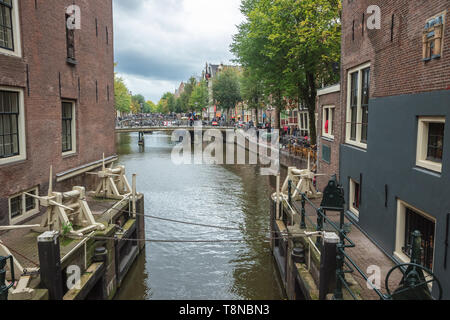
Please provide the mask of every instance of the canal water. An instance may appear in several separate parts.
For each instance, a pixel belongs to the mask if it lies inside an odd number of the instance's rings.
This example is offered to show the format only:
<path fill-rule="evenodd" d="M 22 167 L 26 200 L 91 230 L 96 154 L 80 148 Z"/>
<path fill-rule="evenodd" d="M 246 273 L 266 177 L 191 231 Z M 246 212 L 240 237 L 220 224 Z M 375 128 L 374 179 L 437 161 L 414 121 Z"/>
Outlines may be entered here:
<path fill-rule="evenodd" d="M 138 134 L 117 134 L 117 148 L 119 155 L 119 163 L 126 166 L 127 176 L 137 172 L 137 190 L 145 195 L 145 214 L 154 216 L 196 223 L 236 228 L 240 230 L 221 230 L 185 224 L 179 224 L 146 218 L 146 238 L 160 240 L 245 240 L 237 243 L 147 243 L 146 251 L 138 259 L 117 294 L 116 299 L 125 300 L 233 300 L 237 299 L 252 300 L 282 300 L 284 296 L 267 239 L 269 235 L 269 197 L 273 190 L 274 181 L 268 177 L 260 176 L 258 166 L 200 165 L 184 165 L 178 166 L 172 163 L 171 154 L 173 146 L 170 136 L 159 133 L 145 136 L 145 148 L 138 147 Z"/>

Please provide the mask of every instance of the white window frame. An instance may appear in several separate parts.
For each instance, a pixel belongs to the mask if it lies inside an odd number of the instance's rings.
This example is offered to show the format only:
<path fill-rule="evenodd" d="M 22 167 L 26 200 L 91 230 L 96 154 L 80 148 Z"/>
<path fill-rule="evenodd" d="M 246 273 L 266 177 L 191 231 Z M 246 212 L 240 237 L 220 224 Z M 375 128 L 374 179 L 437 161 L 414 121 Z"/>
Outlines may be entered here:
<path fill-rule="evenodd" d="M 410 263 L 411 259 L 405 254 L 404 254 L 402 249 L 405 245 L 405 231 L 406 209 L 408 208 L 418 213 L 435 224 L 435 236 L 436 238 L 437 226 L 437 219 L 421 210 L 399 199 L 397 202 L 397 215 L 396 238 L 396 243 L 394 255 L 399 260 L 404 263 Z M 433 251 L 433 266 L 435 265 L 436 253 L 436 246 L 434 246 Z"/>
<path fill-rule="evenodd" d="M 335 111 L 335 106 L 333 105 L 325 105 L 324 107 L 323 105 L 322 128 L 322 136 L 327 138 L 334 139 L 335 137 L 333 133 L 333 122 L 334 120 L 333 115 L 333 111 Z M 326 113 L 327 109 L 329 113 L 329 125 L 328 129 L 329 133 L 326 133 L 326 127 L 325 129 L 326 123 Z"/>
<path fill-rule="evenodd" d="M 367 149 L 368 144 L 361 141 L 362 133 L 362 119 L 363 117 L 361 103 L 362 105 L 362 85 L 363 81 L 362 76 L 362 71 L 367 68 L 371 68 L 371 63 L 367 63 L 351 69 L 347 71 L 347 95 L 346 130 L 346 143 L 352 145 L 356 146 L 363 149 Z M 352 123 L 351 114 L 351 75 L 356 72 L 358 72 L 358 89 L 357 108 L 356 141 L 351 140 L 351 121 Z M 372 73 L 372 69 L 370 72 Z"/>
<path fill-rule="evenodd" d="M 418 117 L 418 130 L 417 147 L 417 151 L 416 166 L 427 169 L 435 172 L 442 173 L 443 163 L 434 162 L 434 161 L 427 160 L 428 149 L 429 125 L 431 123 L 446 123 L 445 117 Z"/>
<path fill-rule="evenodd" d="M 7 158 L 0 159 L 0 166 L 20 161 L 23 161 L 27 159 L 26 154 L 26 137 L 25 118 L 24 95 L 23 89 L 18 88 L 2 87 L 0 85 L 0 91 L 4 91 L 15 92 L 19 93 L 19 117 L 18 122 L 19 144 L 19 155 Z"/>
<path fill-rule="evenodd" d="M 21 193 L 16 194 L 10 197 L 9 196 L 8 203 L 9 217 L 10 225 L 14 225 L 19 224 L 25 220 L 39 213 L 40 211 L 40 204 L 38 199 L 34 199 L 35 203 L 35 208 L 29 211 L 26 211 L 26 197 L 25 193 L 29 193 L 34 191 L 36 195 L 39 195 L 39 187 L 35 187 Z M 11 201 L 13 198 L 20 197 L 18 196 L 22 197 L 22 214 L 14 218 L 12 218 L 11 207 Z"/>
<path fill-rule="evenodd" d="M 305 131 L 308 133 L 308 137 L 310 132 L 309 125 L 309 115 L 308 111 L 299 111 L 298 114 L 298 119 L 299 127 L 301 131 Z"/>
<path fill-rule="evenodd" d="M 355 200 L 355 194 L 356 184 L 357 184 L 361 185 L 356 181 L 350 178 L 349 189 L 349 209 L 358 219 L 360 215 L 360 213 L 359 209 L 355 208 L 353 205 L 353 204 Z M 361 200 L 361 186 L 360 188 L 360 193 L 359 195 Z"/>
<path fill-rule="evenodd" d="M 76 102 L 72 100 L 62 100 L 61 103 L 61 109 L 62 107 L 62 103 L 71 103 L 72 105 L 72 121 L 71 125 L 72 135 L 71 134 L 72 142 L 72 150 L 65 152 L 62 153 L 63 158 L 64 157 L 73 155 L 77 153 L 77 132 L 76 128 L 77 128 L 76 122 L 77 124 L 76 109 Z M 61 134 L 62 134 L 62 127 L 61 129 Z M 62 145 L 62 140 L 61 141 L 61 147 Z M 62 139 L 62 135 L 61 135 L 61 139 Z"/>
<path fill-rule="evenodd" d="M 19 1 L 17 0 L 12 0 L 12 13 L 11 11 L 12 19 L 13 36 L 14 46 L 14 50 L 10 50 L 2 48 L 0 48 L 0 54 L 8 55 L 18 57 L 22 57 L 21 40 L 21 35 L 20 37 L 21 32 L 20 28 L 19 11 Z"/>

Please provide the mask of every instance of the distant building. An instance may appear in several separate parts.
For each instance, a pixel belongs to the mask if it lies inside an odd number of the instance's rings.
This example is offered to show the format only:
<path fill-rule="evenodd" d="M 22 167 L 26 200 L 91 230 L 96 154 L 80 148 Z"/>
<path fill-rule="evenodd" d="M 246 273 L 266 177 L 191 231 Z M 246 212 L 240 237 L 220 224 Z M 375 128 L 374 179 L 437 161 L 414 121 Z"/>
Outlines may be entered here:
<path fill-rule="evenodd" d="M 224 110 L 220 109 L 215 105 L 213 97 L 213 79 L 221 72 L 225 70 L 230 68 L 240 70 L 239 66 L 226 65 L 222 64 L 216 65 L 206 63 L 206 66 L 202 73 L 202 79 L 206 81 L 208 86 L 209 98 L 209 105 L 207 109 L 207 113 L 210 120 L 216 117 L 220 117 L 224 114 Z"/>
<path fill-rule="evenodd" d="M 184 91 L 185 89 L 185 83 L 183 82 L 182 81 L 178 89 L 176 89 L 175 94 L 175 98 L 179 98 Z"/>
<path fill-rule="evenodd" d="M 84 174 L 100 166 L 103 152 L 109 162 L 115 159 L 115 137 L 113 20 L 111 0 L 75 1 L 81 10 L 81 29 L 73 30 L 67 26 L 67 7 L 75 3 L 71 0 L 24 1 L 4 0 L 0 2 L 0 11 L 5 19 L 0 19 L 0 123 L 0 225 L 21 224 L 40 213 L 39 202 L 23 193 L 47 194 L 50 165 L 53 165 L 54 190 L 66 191 L 75 184 L 88 185 L 89 178 Z"/>

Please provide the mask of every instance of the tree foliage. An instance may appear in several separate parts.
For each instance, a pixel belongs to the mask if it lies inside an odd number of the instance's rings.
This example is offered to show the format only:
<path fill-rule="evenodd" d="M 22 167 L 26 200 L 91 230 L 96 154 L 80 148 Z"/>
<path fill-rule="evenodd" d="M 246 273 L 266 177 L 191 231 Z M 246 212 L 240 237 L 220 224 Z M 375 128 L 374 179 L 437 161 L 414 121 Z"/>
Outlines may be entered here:
<path fill-rule="evenodd" d="M 266 95 L 271 97 L 272 103 L 276 106 L 278 116 L 285 107 L 285 97 L 294 98 L 300 103 L 309 109 L 311 136 L 314 141 L 316 136 L 315 119 L 315 104 L 318 86 L 335 83 L 340 77 L 333 70 L 333 65 L 340 60 L 340 45 L 341 27 L 340 22 L 341 0 L 242 0 L 241 11 L 248 19 L 238 27 L 238 32 L 233 38 L 231 49 L 241 64 L 255 77 L 261 81 Z"/>
<path fill-rule="evenodd" d="M 213 98 L 216 102 L 219 107 L 228 111 L 229 110 L 235 107 L 237 103 L 241 101 L 240 81 L 239 78 L 240 76 L 238 71 L 232 68 L 227 68 L 216 76 L 213 81 Z"/>
<path fill-rule="evenodd" d="M 131 111 L 131 96 L 128 89 L 125 84 L 123 79 L 115 75 L 114 79 L 114 83 L 115 105 L 115 109 L 120 112 L 127 113 Z"/>
<path fill-rule="evenodd" d="M 193 90 L 190 97 L 189 101 L 189 105 L 190 109 L 197 112 L 201 112 L 202 110 L 208 106 L 209 98 L 209 96 L 207 84 L 205 81 L 202 81 L 196 85 Z"/>

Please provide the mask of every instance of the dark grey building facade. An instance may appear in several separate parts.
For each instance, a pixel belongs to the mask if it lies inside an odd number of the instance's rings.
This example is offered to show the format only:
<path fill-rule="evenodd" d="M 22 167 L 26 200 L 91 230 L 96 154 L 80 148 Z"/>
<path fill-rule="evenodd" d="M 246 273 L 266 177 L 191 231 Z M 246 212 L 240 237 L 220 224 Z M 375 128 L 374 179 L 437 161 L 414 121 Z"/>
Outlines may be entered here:
<path fill-rule="evenodd" d="M 410 263 L 411 232 L 418 230 L 422 233 L 422 264 L 433 272 L 443 285 L 445 299 L 450 299 L 450 254 L 449 250 L 450 190 L 450 32 L 448 20 L 450 5 L 448 1 L 415 2 L 411 1 L 353 1 L 343 0 L 342 68 L 341 98 L 343 143 L 340 148 L 340 179 L 345 191 L 348 217 L 389 256 L 399 263 Z M 370 29 L 362 18 L 370 5 L 379 5 L 381 29 Z M 433 285 L 434 294 L 438 289 Z"/>

